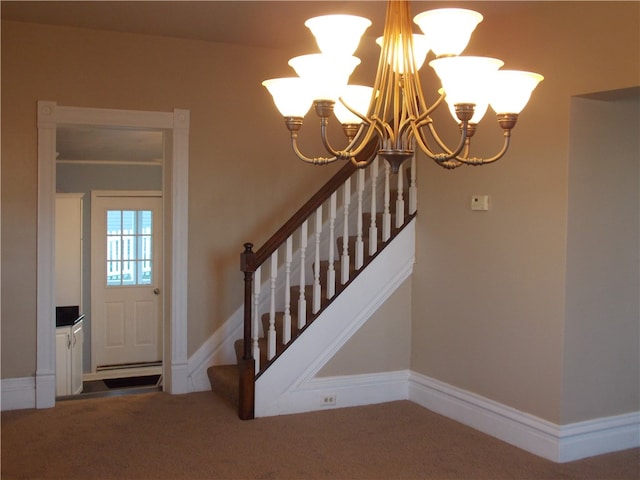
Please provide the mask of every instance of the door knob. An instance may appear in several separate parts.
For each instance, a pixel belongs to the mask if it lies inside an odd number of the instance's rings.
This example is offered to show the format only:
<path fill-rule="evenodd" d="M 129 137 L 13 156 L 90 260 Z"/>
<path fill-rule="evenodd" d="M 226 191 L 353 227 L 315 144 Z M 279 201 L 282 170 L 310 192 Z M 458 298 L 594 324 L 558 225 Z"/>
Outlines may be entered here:
<path fill-rule="evenodd" d="M 159 295 L 160 293 L 160 289 L 156 287 L 157 288 L 154 288 L 153 292 L 155 295 Z"/>

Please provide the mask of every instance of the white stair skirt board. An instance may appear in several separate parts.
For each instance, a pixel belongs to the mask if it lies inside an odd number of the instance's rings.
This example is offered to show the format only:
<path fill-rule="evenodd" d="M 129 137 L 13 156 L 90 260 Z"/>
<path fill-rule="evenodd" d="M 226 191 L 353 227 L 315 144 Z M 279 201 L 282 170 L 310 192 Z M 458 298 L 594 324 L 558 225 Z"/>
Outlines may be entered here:
<path fill-rule="evenodd" d="M 409 379 L 409 400 L 440 414 L 534 454 L 555 462 L 568 462 L 592 456 L 640 446 L 640 412 L 590 420 L 561 426 L 483 397 L 417 373 L 411 372 Z"/>
<path fill-rule="evenodd" d="M 234 313 L 223 325 L 214 332 L 188 360 L 188 386 L 189 392 L 211 391 L 211 384 L 207 374 L 207 370 L 210 366 L 221 365 L 236 364 L 237 362 L 234 344 L 236 340 L 242 338 L 243 332 L 244 310 L 242 305 Z"/>
<path fill-rule="evenodd" d="M 346 291 L 339 295 L 291 346 L 285 350 L 277 362 L 272 365 L 257 379 L 255 389 L 255 417 L 261 417 L 317 410 L 322 407 L 318 399 L 303 392 L 313 389 L 313 378 L 317 373 L 389 297 L 412 273 L 415 249 L 415 220 L 412 220 L 398 235 L 352 282 Z M 354 405 L 372 403 L 371 399 L 364 399 L 364 403 L 354 403 Z"/>

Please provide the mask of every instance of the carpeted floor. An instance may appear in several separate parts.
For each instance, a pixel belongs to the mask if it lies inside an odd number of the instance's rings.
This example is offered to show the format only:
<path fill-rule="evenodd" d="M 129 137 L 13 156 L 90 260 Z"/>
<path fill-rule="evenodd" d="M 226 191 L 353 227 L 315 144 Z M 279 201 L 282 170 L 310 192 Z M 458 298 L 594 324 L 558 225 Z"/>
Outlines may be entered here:
<path fill-rule="evenodd" d="M 2 412 L 1 476 L 3 480 L 18 479 L 350 479 L 566 479 L 638 480 L 640 476 L 640 448 L 559 465 L 542 459 L 438 415 L 407 401 L 245 421 L 238 420 L 233 407 L 210 391 L 179 396 L 157 393 L 60 402 L 52 409 Z"/>

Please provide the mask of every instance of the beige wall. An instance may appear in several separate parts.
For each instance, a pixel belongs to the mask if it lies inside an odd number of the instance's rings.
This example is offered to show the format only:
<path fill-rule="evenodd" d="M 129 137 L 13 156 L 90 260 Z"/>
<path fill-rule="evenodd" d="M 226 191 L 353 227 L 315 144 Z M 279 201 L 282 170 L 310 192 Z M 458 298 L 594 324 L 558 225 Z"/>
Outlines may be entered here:
<path fill-rule="evenodd" d="M 640 315 L 639 311 L 640 283 L 639 201 L 640 147 L 640 87 L 618 99 L 576 99 L 572 102 L 571 121 L 568 240 L 567 249 L 567 277 L 565 330 L 571 334 L 565 336 L 564 355 L 562 422 L 569 423 L 606 415 L 614 415 L 637 410 L 640 404 Z"/>
<path fill-rule="evenodd" d="M 183 108 L 191 110 L 189 193 L 189 244 L 188 351 L 191 355 L 241 303 L 242 279 L 239 269 L 239 256 L 245 241 L 263 242 L 336 168 L 313 168 L 295 160 L 289 148 L 288 133 L 260 81 L 286 72 L 287 55 L 262 49 L 227 46 L 213 43 L 12 22 L 2 23 L 2 378 L 34 375 L 36 351 L 36 198 L 37 192 L 36 101 L 51 100 L 61 105 L 159 111 Z"/>
<path fill-rule="evenodd" d="M 574 360 L 565 371 L 565 345 L 581 344 L 579 329 L 565 320 L 566 308 L 570 98 L 576 95 L 640 85 L 638 27 L 640 3 L 633 2 L 474 2 L 474 8 L 486 14 L 468 53 L 498 56 L 511 67 L 535 70 L 546 76 L 515 128 L 513 147 L 505 159 L 490 167 L 443 171 L 424 159 L 419 167 L 419 211 L 417 219 L 417 261 L 411 283 L 411 369 L 553 422 L 583 418 L 564 405 L 574 393 L 563 394 L 568 374 L 587 375 L 590 367 Z M 241 281 L 237 268 L 242 242 L 263 240 L 333 169 L 319 169 L 296 162 L 289 153 L 286 132 L 259 84 L 262 79 L 284 74 L 288 53 L 183 40 L 9 23 L 2 26 L 2 378 L 32 375 L 35 368 L 35 263 L 36 156 L 35 101 L 52 100 L 65 105 L 152 110 L 191 109 L 191 141 L 189 255 L 189 351 L 190 355 L 240 303 Z M 500 132 L 488 116 L 473 141 L 479 155 L 496 150 Z M 367 368 L 349 366 L 352 360 L 341 351 L 324 373 L 357 373 Z M 493 206 L 489 212 L 470 212 L 469 201 L 472 194 L 490 194 Z M 601 396 L 604 407 L 579 409 L 595 416 L 611 414 L 613 397 Z M 385 333 L 383 321 L 376 329 L 358 332 L 375 342 Z M 630 380 L 626 370 L 613 387 Z M 582 346 L 569 356 L 577 361 L 584 350 Z M 356 337 L 350 343 L 360 346 L 364 343 Z M 415 12 L 428 7 L 414 4 Z M 425 70 L 425 84 L 432 76 Z"/>
<path fill-rule="evenodd" d="M 472 53 L 495 54 L 517 68 L 528 68 L 547 77 L 534 93 L 532 103 L 525 109 L 513 133 L 513 145 L 506 157 L 494 166 L 445 172 L 429 164 L 419 170 L 420 193 L 417 226 L 417 262 L 413 284 L 412 369 L 418 372 L 554 422 L 578 418 L 572 414 L 562 415 L 563 393 L 567 372 L 563 372 L 563 344 L 582 341 L 571 324 L 565 324 L 565 304 L 570 98 L 575 95 L 639 85 L 639 3 L 635 2 L 523 2 L 517 5 L 520 15 L 501 19 L 499 1 L 477 31 Z M 468 203 L 472 194 L 489 194 L 493 203 L 489 212 L 471 212 Z M 474 139 L 480 153 L 494 150 L 482 142 L 483 134 L 494 133 L 484 121 Z M 589 412 L 596 417 L 612 413 L 603 394 L 601 408 Z M 572 374 L 589 375 L 589 365 L 573 365 Z M 616 385 L 632 381 L 627 368 L 624 378 L 616 377 Z M 483 13 L 482 3 L 475 6 Z"/>
<path fill-rule="evenodd" d="M 329 362 L 319 371 L 318 376 L 322 377 L 342 375 L 400 371 L 407 370 L 410 364 L 411 330 L 411 280 L 407 279 L 389 298 L 345 344 Z"/>

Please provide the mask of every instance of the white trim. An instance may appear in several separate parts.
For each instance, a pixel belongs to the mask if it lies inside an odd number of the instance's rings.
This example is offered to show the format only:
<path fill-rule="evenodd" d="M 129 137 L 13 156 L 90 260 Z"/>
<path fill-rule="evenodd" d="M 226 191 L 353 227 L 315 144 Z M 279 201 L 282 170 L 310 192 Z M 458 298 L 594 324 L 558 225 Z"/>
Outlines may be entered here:
<path fill-rule="evenodd" d="M 0 407 L 2 411 L 31 408 L 36 407 L 35 388 L 35 377 L 29 377 L 4 379 L 0 380 L 1 390 L 1 394 Z"/>
<path fill-rule="evenodd" d="M 409 378 L 409 400 L 438 413 L 539 456 L 555 462 L 568 462 L 595 455 L 617 451 L 640 446 L 640 412 L 598 419 L 561 426 L 478 395 L 417 373 L 412 372 Z"/>
<path fill-rule="evenodd" d="M 36 408 L 47 408 L 55 405 L 55 350 L 53 313 L 55 305 L 54 294 L 54 271 L 55 179 L 56 128 L 58 124 L 117 126 L 148 129 L 172 130 L 172 154 L 166 165 L 171 182 L 169 194 L 171 198 L 170 242 L 172 254 L 169 282 L 164 283 L 171 289 L 170 309 L 165 330 L 165 359 L 169 359 L 169 370 L 165 369 L 165 390 L 174 394 L 187 392 L 187 307 L 188 191 L 188 166 L 189 110 L 176 109 L 172 112 L 152 112 L 58 106 L 54 101 L 39 101 L 37 111 L 38 143 L 37 296 L 37 349 L 35 387 Z"/>
<path fill-rule="evenodd" d="M 37 347 L 35 388 L 37 408 L 49 408 L 55 404 L 55 324 L 54 320 L 55 304 L 55 196 L 56 192 L 55 177 L 56 129 L 56 104 L 52 102 L 38 102 L 38 115 L 37 119 L 38 135 L 38 165 L 37 234 L 37 330 L 36 337 Z"/>
<path fill-rule="evenodd" d="M 317 409 L 317 404 L 297 403 L 300 396 L 296 396 L 297 390 L 304 390 L 305 386 L 347 341 L 412 273 L 415 248 L 415 220 L 412 220 L 385 249 L 376 256 L 366 269 L 351 282 L 348 295 L 340 295 L 324 310 L 321 321 L 317 321 L 308 326 L 308 330 L 284 351 L 279 360 L 267 370 L 257 379 L 255 389 L 255 417 L 262 417 L 313 410 Z"/>
<path fill-rule="evenodd" d="M 557 458 L 557 462 L 567 462 L 597 455 L 633 448 L 640 447 L 640 411 L 637 412 L 589 420 L 558 427 L 559 444 Z"/>
<path fill-rule="evenodd" d="M 408 370 L 328 377 L 316 377 L 306 382 L 299 387 L 290 391 L 280 400 L 284 403 L 283 407 L 290 406 L 295 413 L 325 409 L 341 408 L 382 403 L 408 399 L 408 378 L 410 373 Z M 333 397 L 335 403 L 330 405 L 324 405 L 322 399 L 328 396 Z"/>
<path fill-rule="evenodd" d="M 164 357 L 170 359 L 170 379 L 168 379 L 168 392 L 174 394 L 188 393 L 188 347 L 187 343 L 188 298 L 187 294 L 188 276 L 188 223 L 189 145 L 190 111 L 183 109 L 175 109 L 173 115 L 173 152 L 170 176 L 171 182 L 171 210 L 172 214 L 171 233 L 172 242 L 171 247 L 171 293 L 170 316 L 173 321 L 170 324 L 170 354 Z"/>

